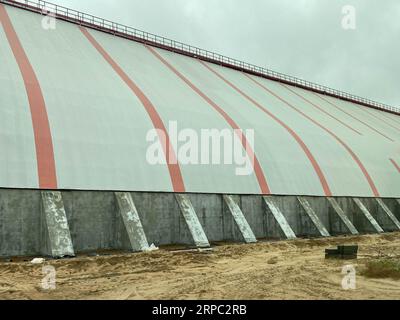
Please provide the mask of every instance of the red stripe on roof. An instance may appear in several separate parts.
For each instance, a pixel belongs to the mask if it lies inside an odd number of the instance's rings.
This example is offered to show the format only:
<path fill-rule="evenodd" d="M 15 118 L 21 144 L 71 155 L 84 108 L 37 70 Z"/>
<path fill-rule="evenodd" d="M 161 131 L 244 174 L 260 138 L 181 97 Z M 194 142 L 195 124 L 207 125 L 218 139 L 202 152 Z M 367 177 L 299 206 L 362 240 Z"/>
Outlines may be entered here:
<path fill-rule="evenodd" d="M 331 102 L 319 94 L 312 92 L 313 94 L 329 104 L 341 111 L 355 120 L 361 123 L 380 135 L 393 142 L 395 141 L 376 129 L 365 122 L 354 116 L 342 108 L 332 102 Z"/>
<path fill-rule="evenodd" d="M 331 197 L 332 193 L 330 189 L 326 179 L 319 165 L 316 160 L 307 146 L 297 133 L 281 120 L 252 98 L 245 93 L 231 82 L 224 77 L 219 73 L 209 66 L 204 62 L 199 60 L 200 63 L 232 88 L 248 100 L 258 108 L 269 116 L 279 124 L 285 129 L 287 130 L 289 134 L 293 137 L 302 149 L 311 163 L 319 179 L 323 189 L 326 196 Z M 244 73 L 247 77 L 249 76 Z"/>
<path fill-rule="evenodd" d="M 301 95 L 290 89 L 291 92 L 300 97 L 305 101 L 322 112 L 330 117 L 340 123 L 344 126 L 351 130 L 359 135 L 363 135 L 360 132 L 348 125 L 322 108 L 308 99 Z M 290 87 L 286 86 L 284 87 L 288 88 Z"/>
<path fill-rule="evenodd" d="M 159 134 L 159 138 L 163 148 L 167 163 L 174 192 L 181 193 L 185 192 L 185 187 L 181 171 L 177 159 L 176 154 L 170 140 L 169 135 L 160 116 L 152 103 L 144 93 L 113 59 L 99 43 L 98 43 L 85 27 L 80 27 L 80 29 L 89 41 L 97 50 L 126 84 L 141 102 L 148 114 L 155 128 L 163 132 L 165 137 Z"/>
<path fill-rule="evenodd" d="M 40 85 L 32 66 L 21 43 L 4 6 L 0 3 L 0 19 L 10 46 L 20 70 L 24 83 L 29 103 L 31 115 L 34 134 L 37 162 L 39 184 L 39 188 L 44 189 L 57 189 L 57 179 L 52 138 L 48 116 L 44 99 Z"/>
<path fill-rule="evenodd" d="M 201 97 L 219 113 L 228 123 L 235 131 L 241 141 L 243 146 L 247 153 L 250 159 L 254 159 L 253 167 L 259 184 L 260 188 L 262 194 L 267 195 L 271 194 L 271 192 L 262 169 L 260 164 L 252 148 L 244 135 L 239 135 L 237 130 L 241 130 L 239 126 L 235 122 L 227 113 L 189 80 L 160 55 L 155 49 L 146 45 L 147 49 L 167 67 L 190 87 L 194 91 Z"/>
<path fill-rule="evenodd" d="M 388 116 L 384 113 L 381 114 L 387 119 L 392 121 L 392 123 L 394 123 L 398 125 L 400 124 L 398 120 L 399 119 L 395 119 L 392 117 Z"/>
<path fill-rule="evenodd" d="M 369 184 L 374 196 L 379 197 L 380 195 L 370 175 L 361 161 L 358 157 L 348 145 L 335 134 L 330 130 L 317 122 L 317 121 L 313 120 L 313 122 L 317 124 L 327 132 L 339 142 L 350 154 L 359 167 L 363 173 Z M 288 85 L 281 85 L 305 101 L 309 103 L 311 103 L 310 101 L 287 86 Z"/>
<path fill-rule="evenodd" d="M 400 174 L 400 167 L 396 162 L 394 159 L 390 159 L 390 160 L 394 166 L 398 171 Z"/>
<path fill-rule="evenodd" d="M 291 108 L 325 131 L 341 144 L 349 153 L 358 166 L 361 170 L 367 180 L 370 187 L 375 197 L 381 197 L 373 181 L 365 167 L 362 163 L 358 157 L 347 144 L 343 141 L 335 134 L 330 130 L 312 118 L 296 107 L 289 103 L 285 102 L 285 100 L 264 85 L 259 82 L 252 77 L 249 78 L 262 88 L 280 100 L 284 102 Z M 285 85 L 281 85 L 283 86 L 290 90 Z"/>
<path fill-rule="evenodd" d="M 370 110 L 366 110 L 366 109 L 359 106 L 357 107 L 362 110 L 363 110 L 370 115 L 376 119 L 380 121 L 394 129 L 398 131 L 400 131 L 400 129 L 396 127 L 390 123 L 380 117 L 379 117 L 375 114 L 374 113 L 369 111 Z"/>

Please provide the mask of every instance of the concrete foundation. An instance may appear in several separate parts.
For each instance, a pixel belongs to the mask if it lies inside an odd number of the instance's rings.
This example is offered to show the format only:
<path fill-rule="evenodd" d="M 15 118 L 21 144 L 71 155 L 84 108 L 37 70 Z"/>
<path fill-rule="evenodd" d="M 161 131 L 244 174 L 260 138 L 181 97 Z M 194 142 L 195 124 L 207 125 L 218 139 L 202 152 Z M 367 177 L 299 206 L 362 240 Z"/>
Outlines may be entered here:
<path fill-rule="evenodd" d="M 256 238 L 247 221 L 245 217 L 238 204 L 240 198 L 228 195 L 224 195 L 223 198 L 225 203 L 235 222 L 235 226 L 233 226 L 236 230 L 240 232 L 244 242 L 249 243 L 253 243 L 257 242 Z"/>
<path fill-rule="evenodd" d="M 167 245 L 198 246 L 203 247 L 219 241 L 251 242 L 255 239 L 293 239 L 297 237 L 318 237 L 332 235 L 359 234 L 398 231 L 399 227 L 396 222 L 400 217 L 400 203 L 397 199 L 300 197 L 301 201 L 295 196 L 275 196 L 265 197 L 253 195 L 233 196 L 222 195 L 192 194 L 179 195 L 163 193 L 130 193 L 67 191 L 47 193 L 47 197 L 39 190 L 16 190 L 0 189 L 0 256 L 48 256 L 59 257 L 72 255 L 78 253 L 111 250 L 142 251 L 150 244 L 158 246 Z"/>
<path fill-rule="evenodd" d="M 43 208 L 42 212 L 45 216 L 44 220 L 44 234 L 45 240 L 41 251 L 44 252 L 48 255 L 57 258 L 62 258 L 68 256 L 70 257 L 75 256 L 67 217 L 64 206 L 61 192 L 42 191 L 42 200 Z"/>
<path fill-rule="evenodd" d="M 194 245 L 199 248 L 203 248 L 210 247 L 210 245 L 206 235 L 200 222 L 199 218 L 196 214 L 195 210 L 188 195 L 182 194 L 177 194 L 175 196 L 179 206 L 181 210 L 181 212 L 190 231 Z M 205 215 L 203 219 L 205 225 Z"/>
<path fill-rule="evenodd" d="M 383 233 L 384 231 L 380 224 L 378 222 L 376 218 L 379 214 L 378 211 L 370 211 L 376 209 L 376 203 L 367 203 L 369 204 L 364 203 L 361 199 L 355 198 L 353 200 L 356 205 L 356 212 L 358 212 L 357 223 L 357 225 L 360 225 L 361 220 L 363 220 L 361 224 L 365 229 L 365 230 L 369 230 L 374 231 L 379 233 Z M 386 219 L 382 219 L 385 217 L 381 216 L 381 221 L 385 220 L 386 221 L 388 220 Z"/>
<path fill-rule="evenodd" d="M 275 201 L 274 197 L 269 196 L 263 198 L 266 205 L 267 227 L 267 233 L 271 235 L 271 236 L 280 237 L 284 236 L 285 239 L 295 239 L 296 235 L 291 226 L 287 218 L 283 212 L 288 212 L 286 208 L 282 209 L 285 204 L 287 205 L 291 203 L 284 203 Z"/>
<path fill-rule="evenodd" d="M 358 235 L 359 233 L 352 222 L 340 206 L 338 202 L 335 198 L 327 198 L 329 205 L 330 205 L 328 210 L 329 224 L 331 227 L 332 233 L 336 235 L 344 233 L 347 231 L 353 235 Z"/>
<path fill-rule="evenodd" d="M 126 192 L 117 192 L 115 194 L 120 212 L 130 243 L 130 249 L 135 252 L 144 251 L 149 249 L 149 245 L 141 222 L 135 205 L 132 198 L 130 193 Z"/>
<path fill-rule="evenodd" d="M 329 233 L 322 222 L 318 216 L 315 212 L 310 203 L 303 197 L 298 197 L 298 200 L 302 209 L 310 219 L 321 236 L 326 237 L 330 237 Z"/>

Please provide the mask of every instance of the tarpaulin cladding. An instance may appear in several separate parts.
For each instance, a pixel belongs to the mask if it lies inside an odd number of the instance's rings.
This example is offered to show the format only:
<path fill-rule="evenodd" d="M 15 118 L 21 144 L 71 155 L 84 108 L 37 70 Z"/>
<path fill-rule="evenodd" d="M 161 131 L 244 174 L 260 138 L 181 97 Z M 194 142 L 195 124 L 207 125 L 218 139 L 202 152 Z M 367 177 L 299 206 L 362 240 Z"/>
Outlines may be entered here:
<path fill-rule="evenodd" d="M 394 163 L 400 163 L 400 120 L 398 116 L 282 84 L 160 49 L 152 48 L 108 34 L 88 29 L 89 39 L 78 25 L 57 20 L 56 29 L 45 30 L 42 26 L 42 16 L 12 7 L 2 6 L 16 35 L 10 34 L 10 27 L 1 15 L 0 36 L 0 188 L 47 188 L 45 167 L 50 170 L 53 157 L 55 169 L 54 189 L 173 192 L 177 171 L 182 175 L 184 191 L 194 193 L 256 194 L 262 193 L 260 174 L 264 178 L 270 193 L 282 195 L 385 197 L 400 198 L 400 174 Z M 201 130 L 242 128 L 254 130 L 254 155 L 259 164 L 259 172 L 241 176 L 236 174 L 237 164 L 178 164 L 179 170 L 174 172 L 166 165 L 151 165 L 146 156 L 150 143 L 146 138 L 151 130 L 162 124 L 171 138 L 175 135 L 170 130 L 170 122 L 176 122 L 178 130 L 191 129 L 201 137 Z M 39 151 L 49 143 L 35 124 L 38 117 L 32 116 L 32 90 L 27 89 L 33 82 L 23 71 L 28 62 L 35 76 L 45 104 L 40 106 L 48 118 L 48 134 L 52 144 L 52 156 Z M 172 149 L 178 156 L 181 143 L 172 142 Z M 26 56 L 15 55 L 18 43 Z M 147 108 L 142 101 L 148 101 L 154 109 Z M 127 77 L 137 90 L 127 84 Z M 19 43 L 12 42 L 15 35 Z"/>

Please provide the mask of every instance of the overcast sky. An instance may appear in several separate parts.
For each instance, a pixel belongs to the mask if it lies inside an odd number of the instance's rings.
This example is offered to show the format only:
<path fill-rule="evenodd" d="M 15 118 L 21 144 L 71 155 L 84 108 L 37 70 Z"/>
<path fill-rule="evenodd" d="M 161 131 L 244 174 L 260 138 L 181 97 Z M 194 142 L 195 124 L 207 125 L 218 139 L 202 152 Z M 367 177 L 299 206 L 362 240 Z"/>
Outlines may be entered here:
<path fill-rule="evenodd" d="M 112 20 L 146 31 L 161 35 L 248 62 L 372 99 L 395 106 L 400 106 L 400 0 L 390 0 L 240 0 L 54 0 L 56 3 Z M 356 21 L 355 29 L 344 29 L 341 24 L 344 17 L 342 10 L 347 4 L 355 7 Z"/>

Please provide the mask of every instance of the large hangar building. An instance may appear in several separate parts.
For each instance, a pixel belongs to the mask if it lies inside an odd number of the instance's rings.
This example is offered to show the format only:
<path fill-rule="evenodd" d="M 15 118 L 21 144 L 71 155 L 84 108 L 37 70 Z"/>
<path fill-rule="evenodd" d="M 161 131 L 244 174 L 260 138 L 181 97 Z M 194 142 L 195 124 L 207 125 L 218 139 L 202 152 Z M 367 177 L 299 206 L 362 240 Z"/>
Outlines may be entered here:
<path fill-rule="evenodd" d="M 207 247 L 213 242 L 228 240 L 250 242 L 265 238 L 285 239 L 393 231 L 400 231 L 400 119 L 398 109 L 264 69 L 72 10 L 40 1 L 0 1 L 0 256 L 33 255 L 72 256 L 79 252 L 113 249 L 136 251 L 146 250 L 149 244 L 163 245 L 172 244 Z M 240 143 L 252 169 L 250 174 L 238 176 L 236 164 L 183 164 L 179 161 L 179 150 L 170 127 L 172 122 L 199 134 L 204 129 L 231 130 Z M 170 161 L 157 165 L 149 163 L 147 156 L 149 147 L 148 134 L 156 128 L 164 157 Z M 55 16 L 55 28 L 45 27 L 44 20 Z M 250 129 L 254 132 L 254 144 L 242 132 Z"/>

